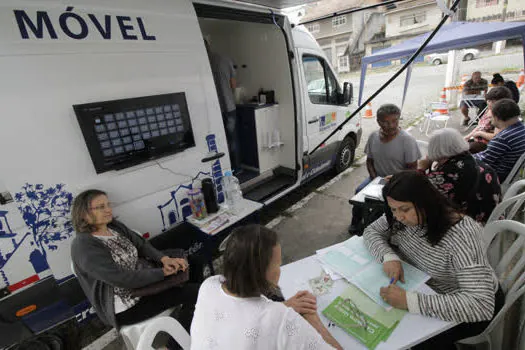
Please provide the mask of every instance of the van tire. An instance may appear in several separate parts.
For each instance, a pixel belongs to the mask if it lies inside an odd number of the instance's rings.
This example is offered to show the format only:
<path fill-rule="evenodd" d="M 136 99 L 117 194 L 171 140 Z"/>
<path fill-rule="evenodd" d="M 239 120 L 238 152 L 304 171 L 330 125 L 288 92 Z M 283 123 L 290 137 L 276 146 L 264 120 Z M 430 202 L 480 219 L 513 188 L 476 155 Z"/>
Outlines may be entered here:
<path fill-rule="evenodd" d="M 336 159 L 335 168 L 336 173 L 340 173 L 349 167 L 353 163 L 355 155 L 355 149 L 356 147 L 354 139 L 350 137 L 346 137 L 341 143 Z"/>

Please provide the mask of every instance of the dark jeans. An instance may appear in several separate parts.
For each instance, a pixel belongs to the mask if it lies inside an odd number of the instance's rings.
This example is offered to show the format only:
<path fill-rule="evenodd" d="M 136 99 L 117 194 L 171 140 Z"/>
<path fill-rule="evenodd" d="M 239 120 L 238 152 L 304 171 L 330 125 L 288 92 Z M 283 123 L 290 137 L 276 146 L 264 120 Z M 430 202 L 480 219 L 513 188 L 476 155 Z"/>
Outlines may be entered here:
<path fill-rule="evenodd" d="M 412 348 L 414 350 L 456 350 L 454 343 L 459 340 L 480 334 L 485 330 L 490 323 L 490 321 L 482 321 L 484 322 L 462 323 L 428 340 Z M 493 315 L 493 319 L 504 305 L 505 297 L 503 292 L 500 287 L 497 292 L 495 298 L 495 309 Z"/>
<path fill-rule="evenodd" d="M 363 207 L 358 205 L 353 205 L 352 212 L 352 218 L 351 225 L 356 228 L 360 229 L 362 225 L 363 215 Z M 373 180 L 369 177 L 368 176 L 356 189 L 355 194 L 359 193 L 362 190 Z"/>
<path fill-rule="evenodd" d="M 141 322 L 156 315 L 169 308 L 177 306 L 182 304 L 182 308 L 178 314 L 178 320 L 181 324 L 189 333 L 199 289 L 200 285 L 193 283 L 186 283 L 181 286 L 175 287 L 155 295 L 142 297 L 136 305 L 129 309 L 120 313 L 116 314 L 116 318 L 117 322 L 120 326 L 133 324 Z"/>
<path fill-rule="evenodd" d="M 226 133 L 227 140 L 231 163 L 231 170 L 239 170 L 241 163 L 240 158 L 239 137 L 238 133 L 237 120 L 236 110 L 231 111 L 223 113 L 223 121 Z"/>

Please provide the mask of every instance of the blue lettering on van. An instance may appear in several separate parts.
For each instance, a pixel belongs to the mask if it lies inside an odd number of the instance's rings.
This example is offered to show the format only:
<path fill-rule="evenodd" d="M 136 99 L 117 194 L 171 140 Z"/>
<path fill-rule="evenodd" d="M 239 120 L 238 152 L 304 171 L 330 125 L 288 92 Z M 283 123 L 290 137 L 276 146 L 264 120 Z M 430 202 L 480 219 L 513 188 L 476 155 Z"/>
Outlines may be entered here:
<path fill-rule="evenodd" d="M 87 17 L 73 12 L 74 6 L 68 6 L 65 11 L 56 18 L 58 22 L 53 25 L 53 20 L 46 11 L 36 11 L 36 18 L 33 19 L 25 10 L 13 10 L 20 34 L 23 39 L 30 39 L 33 37 L 39 39 L 43 39 L 48 37 L 52 39 L 58 39 L 57 29 L 61 31 L 64 35 L 70 38 L 77 40 L 85 39 L 89 36 L 90 32 L 97 33 L 105 40 L 111 40 L 112 36 L 111 26 L 112 20 L 112 15 L 105 15 L 99 19 L 95 14 L 87 14 Z M 123 40 L 137 40 L 152 41 L 156 40 L 156 36 L 148 33 L 143 17 L 135 17 L 136 24 L 131 16 L 115 16 Z"/>

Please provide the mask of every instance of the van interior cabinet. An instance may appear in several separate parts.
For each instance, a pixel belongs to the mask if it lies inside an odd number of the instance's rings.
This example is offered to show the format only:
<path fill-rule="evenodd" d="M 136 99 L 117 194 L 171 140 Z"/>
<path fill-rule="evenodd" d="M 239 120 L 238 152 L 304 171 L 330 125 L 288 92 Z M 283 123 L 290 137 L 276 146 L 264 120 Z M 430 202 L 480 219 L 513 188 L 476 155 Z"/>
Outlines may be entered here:
<path fill-rule="evenodd" d="M 269 105 L 246 104 L 244 105 L 237 105 L 237 114 L 240 136 L 241 162 L 243 166 L 250 170 L 256 171 L 262 174 L 279 166 L 280 136 L 278 121 L 279 121 L 279 105 L 275 104 Z"/>

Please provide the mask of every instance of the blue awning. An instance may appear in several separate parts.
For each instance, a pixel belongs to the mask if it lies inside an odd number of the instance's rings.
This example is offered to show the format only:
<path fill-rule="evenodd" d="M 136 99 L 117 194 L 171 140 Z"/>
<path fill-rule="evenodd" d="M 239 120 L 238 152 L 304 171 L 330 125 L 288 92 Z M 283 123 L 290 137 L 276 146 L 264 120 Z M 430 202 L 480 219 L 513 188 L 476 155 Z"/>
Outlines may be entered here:
<path fill-rule="evenodd" d="M 462 22 L 454 22 L 443 26 L 421 53 L 423 54 L 428 53 L 443 52 L 455 49 L 465 48 L 492 42 L 514 38 L 522 38 L 522 42 L 524 46 L 524 66 L 525 64 L 525 22 L 478 23 Z M 359 104 L 361 104 L 365 78 L 368 65 L 380 61 L 398 59 L 412 55 L 421 45 L 431 33 L 427 33 L 408 40 L 398 45 L 384 49 L 362 59 L 360 90 L 359 93 Z"/>

